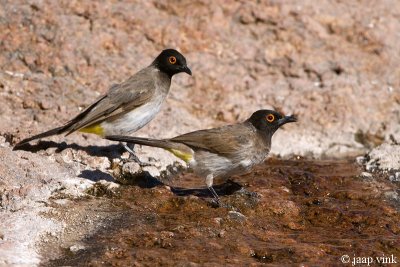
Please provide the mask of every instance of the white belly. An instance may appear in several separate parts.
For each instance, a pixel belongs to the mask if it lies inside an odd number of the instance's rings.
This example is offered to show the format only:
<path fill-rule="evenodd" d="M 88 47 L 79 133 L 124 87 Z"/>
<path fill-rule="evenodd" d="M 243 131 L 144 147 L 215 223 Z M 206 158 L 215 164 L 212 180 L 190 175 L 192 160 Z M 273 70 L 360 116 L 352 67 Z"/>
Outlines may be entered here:
<path fill-rule="evenodd" d="M 139 107 L 125 114 L 119 118 L 111 122 L 102 122 L 101 125 L 104 129 L 105 135 L 127 135 L 136 131 L 140 129 L 150 122 L 160 110 L 162 102 L 165 98 L 161 97 L 160 98 Z"/>
<path fill-rule="evenodd" d="M 193 161 L 188 164 L 194 171 L 197 175 L 205 177 L 211 173 L 214 177 L 220 176 L 225 174 L 234 167 L 232 162 L 228 159 L 224 157 L 221 157 L 213 153 L 208 152 L 204 151 L 198 151 Z"/>
<path fill-rule="evenodd" d="M 248 159 L 240 159 L 241 152 L 238 153 L 238 158 L 229 159 L 225 157 L 219 156 L 213 153 L 208 152 L 204 151 L 198 151 L 195 156 L 194 160 L 188 164 L 194 171 L 198 175 L 204 177 L 211 175 L 215 178 L 216 177 L 229 177 L 229 176 L 242 174 L 247 172 L 255 165 L 264 161 L 268 153 L 263 153 L 256 155 L 252 158 Z"/>

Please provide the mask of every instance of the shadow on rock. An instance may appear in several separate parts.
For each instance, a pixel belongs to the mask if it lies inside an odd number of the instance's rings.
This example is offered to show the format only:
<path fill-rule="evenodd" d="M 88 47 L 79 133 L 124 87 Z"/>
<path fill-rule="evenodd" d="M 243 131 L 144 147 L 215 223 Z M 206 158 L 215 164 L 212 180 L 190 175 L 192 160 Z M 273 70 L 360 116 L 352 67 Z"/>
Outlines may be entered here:
<path fill-rule="evenodd" d="M 212 196 L 210 192 L 207 188 L 190 188 L 190 189 L 178 187 L 171 187 L 171 191 L 176 195 L 180 196 L 184 196 L 193 195 L 199 197 L 208 197 Z M 241 185 L 237 183 L 230 180 L 229 180 L 224 183 L 217 185 L 213 186 L 216 192 L 219 196 L 225 196 L 230 195 L 241 189 L 242 187 Z"/>
<path fill-rule="evenodd" d="M 71 149 L 85 151 L 88 155 L 92 156 L 101 157 L 107 157 L 111 159 L 115 158 L 119 158 L 124 151 L 125 151 L 121 145 L 97 146 L 82 146 L 75 143 L 67 144 L 66 142 L 58 143 L 51 141 L 39 141 L 36 145 L 32 145 L 28 143 L 17 147 L 12 150 L 20 150 L 29 151 L 35 153 L 41 150 L 46 150 L 50 148 L 56 148 L 55 153 L 59 153 L 66 149 L 71 148 Z"/>
<path fill-rule="evenodd" d="M 153 188 L 159 186 L 169 186 L 174 194 L 178 196 L 187 196 L 192 195 L 200 197 L 210 197 L 210 192 L 206 187 L 200 188 L 193 188 L 172 186 L 169 182 L 170 182 L 172 177 L 179 175 L 176 173 L 172 174 L 170 173 L 165 177 L 159 179 L 151 175 L 148 171 L 144 170 L 137 165 L 137 163 L 132 162 L 132 168 L 124 168 L 114 169 L 114 179 L 120 183 L 126 185 L 133 185 L 137 186 L 141 188 Z M 218 185 L 213 186 L 217 193 L 217 194 L 221 196 L 230 195 L 242 188 L 241 185 L 231 180 L 227 180 L 226 182 Z M 123 166 L 127 166 L 127 164 Z"/>
<path fill-rule="evenodd" d="M 83 170 L 79 176 L 77 177 L 84 178 L 90 180 L 94 182 L 97 182 L 101 180 L 105 180 L 111 182 L 115 181 L 115 180 L 112 175 L 109 174 L 101 171 L 99 170 Z"/>
<path fill-rule="evenodd" d="M 164 183 L 150 174 L 149 172 L 142 169 L 139 170 L 135 172 L 131 172 L 127 171 L 127 172 L 116 169 L 115 168 L 113 179 L 119 183 L 125 185 L 132 185 L 137 186 L 141 188 L 155 188 L 153 187 L 164 185 Z"/>

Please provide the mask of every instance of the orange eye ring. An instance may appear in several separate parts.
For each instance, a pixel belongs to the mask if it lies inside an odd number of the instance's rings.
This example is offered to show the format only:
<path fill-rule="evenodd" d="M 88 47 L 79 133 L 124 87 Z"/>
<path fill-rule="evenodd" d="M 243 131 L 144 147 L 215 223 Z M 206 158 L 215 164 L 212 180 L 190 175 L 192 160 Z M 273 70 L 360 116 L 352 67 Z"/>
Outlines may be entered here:
<path fill-rule="evenodd" d="M 266 116 L 266 120 L 271 123 L 272 122 L 275 120 L 275 116 L 273 114 L 269 114 Z"/>
<path fill-rule="evenodd" d="M 171 55 L 168 59 L 170 64 L 176 64 L 177 60 L 176 57 L 172 56 Z"/>

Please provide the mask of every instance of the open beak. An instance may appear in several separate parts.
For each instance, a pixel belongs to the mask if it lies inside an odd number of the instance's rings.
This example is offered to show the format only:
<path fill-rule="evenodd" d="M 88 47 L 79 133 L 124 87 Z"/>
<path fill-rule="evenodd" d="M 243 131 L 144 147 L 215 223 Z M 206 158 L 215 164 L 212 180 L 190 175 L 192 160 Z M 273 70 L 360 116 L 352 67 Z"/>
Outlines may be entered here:
<path fill-rule="evenodd" d="M 287 123 L 295 122 L 297 121 L 297 117 L 296 119 L 295 115 L 289 115 L 291 116 L 286 116 L 278 120 L 278 125 L 281 126 Z"/>
<path fill-rule="evenodd" d="M 185 66 L 181 68 L 181 71 L 186 73 L 190 75 L 192 75 L 192 72 L 188 66 Z"/>

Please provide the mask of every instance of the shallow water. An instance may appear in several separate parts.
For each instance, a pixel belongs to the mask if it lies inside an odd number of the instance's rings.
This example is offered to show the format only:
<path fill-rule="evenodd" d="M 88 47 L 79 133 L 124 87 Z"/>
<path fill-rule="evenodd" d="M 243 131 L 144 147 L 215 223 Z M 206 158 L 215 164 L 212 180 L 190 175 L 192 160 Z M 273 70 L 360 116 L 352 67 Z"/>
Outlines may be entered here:
<path fill-rule="evenodd" d="M 394 256 L 400 263 L 400 206 L 398 196 L 400 186 L 390 182 L 383 174 L 367 179 L 360 176 L 362 169 L 351 161 L 322 161 L 270 159 L 249 174 L 232 178 L 243 186 L 242 190 L 236 183 L 228 182 L 215 187 L 223 202 L 232 208 L 216 208 L 211 205 L 208 191 L 202 187 L 204 182 L 189 173 L 182 173 L 167 182 L 172 186 L 156 185 L 151 181 L 143 182 L 138 185 L 124 185 L 115 195 L 98 197 L 92 200 L 91 207 L 110 215 L 110 220 L 102 229 L 84 240 L 85 249 L 74 253 L 66 250 L 63 258 L 51 261 L 47 265 L 53 266 L 66 265 L 156 266 L 235 265 L 258 265 L 265 263 L 276 265 L 302 263 L 306 265 L 342 265 L 342 261 L 356 261 L 358 257 L 371 257 L 376 264 L 376 256 Z M 73 205 L 78 205 L 88 200 L 80 200 Z M 104 203 L 96 206 L 96 201 Z"/>

